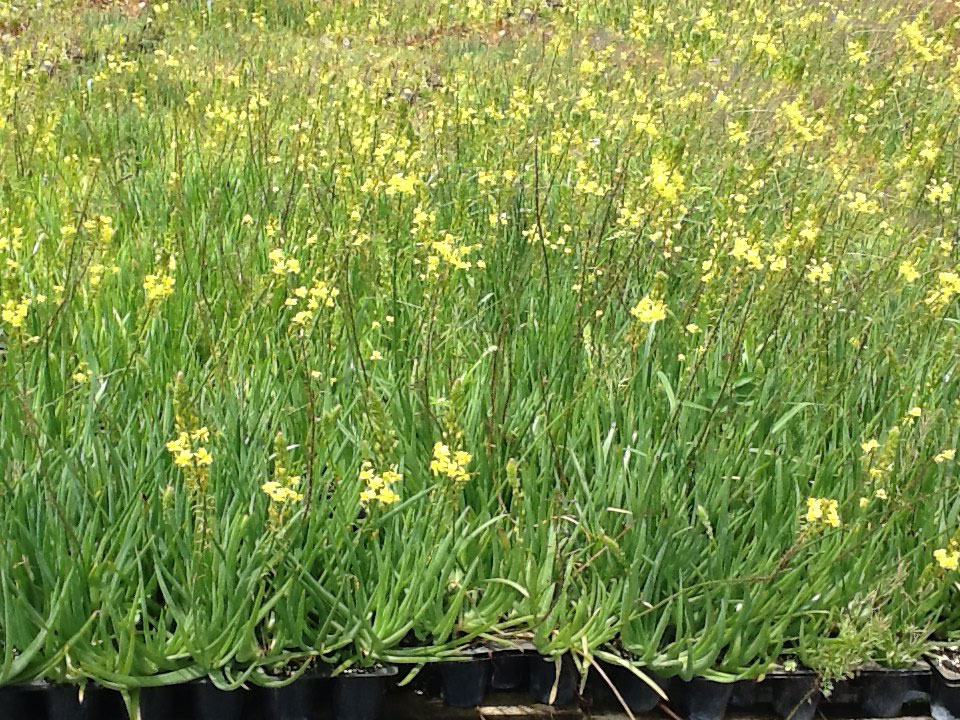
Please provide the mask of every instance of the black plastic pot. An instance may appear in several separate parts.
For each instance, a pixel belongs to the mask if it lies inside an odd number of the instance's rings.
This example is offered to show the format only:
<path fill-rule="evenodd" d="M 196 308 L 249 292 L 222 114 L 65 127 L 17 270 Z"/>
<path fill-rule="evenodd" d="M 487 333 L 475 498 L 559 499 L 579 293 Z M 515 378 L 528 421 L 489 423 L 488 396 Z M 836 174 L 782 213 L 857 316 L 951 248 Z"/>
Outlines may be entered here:
<path fill-rule="evenodd" d="M 440 664 L 441 688 L 441 697 L 446 704 L 455 707 L 464 708 L 475 707 L 482 704 L 488 685 L 491 673 L 491 659 L 478 657 L 465 662 L 448 662 Z"/>
<path fill-rule="evenodd" d="M 491 660 L 491 668 L 490 687 L 495 690 L 513 690 L 524 687 L 529 683 L 529 657 L 519 653 L 503 652 L 494 654 Z"/>
<path fill-rule="evenodd" d="M 128 716 L 122 696 L 119 692 L 96 685 L 90 683 L 85 690 L 82 704 L 87 718 L 91 720 L 98 720 L 108 718 L 112 720 L 125 720 Z"/>
<path fill-rule="evenodd" d="M 40 716 L 42 712 L 42 704 L 40 700 L 40 693 L 22 686 L 11 686 L 7 687 L 0 687 L 0 720 L 21 720 Z"/>
<path fill-rule="evenodd" d="M 219 689 L 207 680 L 192 684 L 193 703 L 198 720 L 240 720 L 243 714 L 249 692 L 242 690 L 227 691 Z"/>
<path fill-rule="evenodd" d="M 602 662 L 602 669 L 607 678 L 616 689 L 623 701 L 632 712 L 641 713 L 649 712 L 661 702 L 662 698 L 650 685 L 629 670 L 619 665 Z M 662 689 L 666 688 L 667 680 L 648 672 L 646 674 Z M 606 685 L 606 681 L 601 681 L 600 687 Z"/>
<path fill-rule="evenodd" d="M 859 695 L 854 680 L 850 679 L 843 679 L 835 682 L 832 690 L 828 699 L 828 704 L 835 707 L 840 706 L 851 709 L 851 711 L 859 706 Z"/>
<path fill-rule="evenodd" d="M 867 717 L 882 718 L 890 718 L 900 715 L 903 705 L 907 702 L 924 696 L 928 688 L 930 668 L 924 664 L 901 670 L 864 670 L 853 683 L 858 695 L 858 703 L 861 710 Z"/>
<path fill-rule="evenodd" d="M 730 707 L 739 709 L 754 708 L 772 704 L 773 700 L 771 683 L 752 680 L 743 680 L 734 683 L 728 705 Z"/>
<path fill-rule="evenodd" d="M 771 705 L 778 716 L 787 720 L 811 720 L 823 698 L 816 676 L 808 672 L 794 675 L 786 675 L 772 678 L 768 681 L 771 687 Z"/>
<path fill-rule="evenodd" d="M 395 667 L 384 667 L 364 671 L 348 672 L 334 679 L 334 715 L 337 720 L 374 720 L 380 713 L 388 677 L 395 675 L 397 671 Z"/>
<path fill-rule="evenodd" d="M 935 659 L 931 659 L 930 663 L 932 671 L 930 679 L 930 710 L 934 720 L 960 720 L 960 674 L 944 667 Z"/>
<path fill-rule="evenodd" d="M 145 687 L 140 690 L 140 720 L 168 720 L 183 717 L 185 711 L 182 707 L 181 698 L 182 691 L 181 686 L 171 685 L 172 686 Z"/>
<path fill-rule="evenodd" d="M 700 678 L 693 678 L 692 680 L 674 685 L 674 694 L 678 706 L 688 720 L 721 720 L 725 713 L 733 688 L 731 683 L 720 683 Z"/>
<path fill-rule="evenodd" d="M 43 694 L 46 704 L 47 720 L 86 720 L 89 716 L 88 709 L 89 703 L 80 701 L 80 686 L 70 685 L 50 685 Z"/>
<path fill-rule="evenodd" d="M 536 702 L 552 705 L 566 705 L 572 703 L 576 697 L 577 674 L 572 662 L 568 657 L 564 657 L 559 665 L 552 659 L 540 657 L 533 660 L 530 666 L 529 693 Z"/>
<path fill-rule="evenodd" d="M 264 714 L 268 720 L 313 720 L 318 702 L 317 681 L 311 678 L 301 678 L 284 687 L 265 687 L 262 691 Z"/>

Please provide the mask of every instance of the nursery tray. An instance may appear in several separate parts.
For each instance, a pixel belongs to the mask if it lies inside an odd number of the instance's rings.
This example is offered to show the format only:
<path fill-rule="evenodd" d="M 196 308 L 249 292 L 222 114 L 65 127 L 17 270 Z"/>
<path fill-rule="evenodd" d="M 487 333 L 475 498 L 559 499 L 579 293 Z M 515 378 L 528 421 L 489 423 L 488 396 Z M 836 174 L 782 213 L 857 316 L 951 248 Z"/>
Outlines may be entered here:
<path fill-rule="evenodd" d="M 375 720 L 380 714 L 389 678 L 397 674 L 397 667 L 379 666 L 374 668 L 347 671 L 334 677 L 322 671 L 310 673 L 283 687 L 255 687 L 230 691 L 219 690 L 208 679 L 174 685 L 142 688 L 140 692 L 140 720 L 317 720 L 323 718 L 342 720 Z M 36 684 L 0 687 L 0 720 L 129 720 L 121 693 L 89 683 L 80 697 L 79 686 Z"/>
<path fill-rule="evenodd" d="M 520 641 L 502 645 L 487 643 L 474 644 L 461 648 L 454 654 L 438 664 L 440 694 L 444 702 L 450 707 L 469 708 L 481 705 L 489 690 L 513 690 L 526 687 L 529 681 L 531 659 L 538 657 L 532 644 Z"/>
<path fill-rule="evenodd" d="M 284 687 L 254 687 L 230 691 L 219 690 L 209 680 L 141 689 L 141 720 L 370 720 L 403 717 L 402 708 L 421 702 L 432 708 L 446 707 L 450 718 L 482 709 L 484 717 L 576 716 L 583 706 L 592 712 L 621 712 L 624 706 L 637 715 L 653 713 L 663 699 L 643 680 L 622 666 L 598 661 L 599 668 L 590 670 L 583 697 L 579 696 L 580 681 L 571 657 L 565 655 L 560 662 L 536 654 L 531 647 L 472 646 L 457 653 L 454 658 L 427 666 L 411 687 L 399 688 L 391 680 L 399 670 L 392 666 L 350 670 L 331 678 L 324 671 L 308 673 Z M 819 711 L 838 716 L 868 718 L 899 717 L 916 702 L 928 703 L 934 720 L 960 720 L 960 672 L 933 659 L 905 669 L 862 668 L 853 678 L 836 683 L 830 697 L 823 697 L 816 674 L 806 669 L 769 671 L 760 681 L 721 683 L 701 678 L 686 680 L 647 674 L 670 698 L 664 705 L 685 720 L 730 720 L 741 716 L 809 720 Z M 77 686 L 34 684 L 0 688 L 0 720 L 123 720 L 128 717 L 120 693 L 89 683 L 80 699 Z"/>
<path fill-rule="evenodd" d="M 804 668 L 793 670 L 778 668 L 767 672 L 761 681 L 743 681 L 736 683 L 731 702 L 731 707 L 756 709 L 769 707 L 778 716 L 792 720 L 806 720 L 814 715 L 818 709 L 827 708 L 842 715 L 875 718 L 900 717 L 906 704 L 927 702 L 930 672 L 925 663 L 918 663 L 913 666 L 901 669 L 891 669 L 874 666 L 863 667 L 850 678 L 836 682 L 829 697 L 823 696 L 816 673 Z"/>

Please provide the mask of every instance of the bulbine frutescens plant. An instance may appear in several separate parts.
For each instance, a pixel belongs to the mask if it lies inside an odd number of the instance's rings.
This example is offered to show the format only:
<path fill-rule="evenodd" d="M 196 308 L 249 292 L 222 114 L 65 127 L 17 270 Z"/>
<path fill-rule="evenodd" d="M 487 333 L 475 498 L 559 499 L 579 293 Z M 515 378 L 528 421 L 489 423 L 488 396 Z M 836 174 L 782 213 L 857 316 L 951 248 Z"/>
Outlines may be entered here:
<path fill-rule="evenodd" d="M 415 666 L 454 656 L 468 643 L 531 644 L 551 658 L 571 653 L 582 670 L 601 660 L 679 677 L 756 678 L 784 661 L 813 667 L 827 684 L 864 664 L 909 665 L 936 639 L 956 637 L 960 528 L 957 477 L 957 118 L 960 90 L 953 7 L 674 2 L 452 3 L 430 6 L 314 2 L 109 4 L 61 0 L 38 7 L 0 7 L 0 632 L 0 683 L 95 681 L 136 696 L 140 687 L 208 677 L 220 687 L 291 682 L 302 674 L 390 662 Z"/>

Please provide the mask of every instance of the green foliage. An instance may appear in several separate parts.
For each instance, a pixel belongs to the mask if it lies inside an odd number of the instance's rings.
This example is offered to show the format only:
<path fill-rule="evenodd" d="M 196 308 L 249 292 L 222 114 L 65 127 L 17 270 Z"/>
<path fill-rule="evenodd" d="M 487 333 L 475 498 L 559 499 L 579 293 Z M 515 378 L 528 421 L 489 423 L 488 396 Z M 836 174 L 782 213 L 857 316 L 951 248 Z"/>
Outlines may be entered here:
<path fill-rule="evenodd" d="M 207 676 L 220 687 L 288 682 L 318 663 L 334 668 L 437 661 L 473 642 L 532 642 L 547 656 L 573 652 L 582 668 L 598 657 L 667 675 L 757 678 L 786 656 L 820 671 L 826 684 L 865 664 L 901 666 L 917 658 L 935 636 L 960 633 L 956 584 L 960 503 L 954 453 L 958 440 L 957 119 L 960 100 L 956 13 L 890 4 L 642 2 L 286 2 L 0 4 L 0 623 L 0 683 L 95 681 L 124 691 Z"/>

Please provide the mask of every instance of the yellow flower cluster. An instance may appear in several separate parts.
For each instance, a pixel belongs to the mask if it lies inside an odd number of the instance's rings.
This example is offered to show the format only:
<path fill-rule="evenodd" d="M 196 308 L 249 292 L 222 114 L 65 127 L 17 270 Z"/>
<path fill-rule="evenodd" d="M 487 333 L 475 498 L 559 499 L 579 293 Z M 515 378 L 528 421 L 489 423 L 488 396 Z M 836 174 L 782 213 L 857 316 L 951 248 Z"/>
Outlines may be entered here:
<path fill-rule="evenodd" d="M 360 494 L 360 501 L 365 506 L 373 502 L 378 502 L 382 505 L 389 505 L 397 502 L 401 497 L 390 487 L 403 479 L 403 475 L 397 471 L 396 466 L 378 473 L 375 472 L 371 463 L 367 461 L 362 464 L 358 478 L 365 483 L 365 487 Z"/>
<path fill-rule="evenodd" d="M 960 294 L 960 276 L 956 272 L 948 271 L 938 272 L 938 287 L 930 291 L 924 301 L 929 306 L 935 310 L 941 310 L 952 300 L 955 295 Z"/>
<path fill-rule="evenodd" d="M 315 311 L 322 307 L 332 308 L 335 304 L 334 300 L 339 294 L 339 289 L 321 280 L 316 280 L 309 289 L 304 286 L 296 288 L 293 297 L 287 298 L 285 304 L 289 307 L 297 307 L 302 299 L 306 300 L 306 309 L 298 311 L 291 320 L 294 324 L 302 326 L 308 325 L 314 318 Z"/>
<path fill-rule="evenodd" d="M 778 57 L 780 53 L 776 47 L 771 35 L 767 33 L 755 33 L 753 36 L 753 42 L 755 50 L 760 54 L 765 54 L 772 59 Z"/>
<path fill-rule="evenodd" d="M 630 309 L 630 314 L 642 323 L 651 324 L 664 320 L 666 317 L 666 305 L 660 300 L 647 295 L 642 298 L 634 307 Z"/>
<path fill-rule="evenodd" d="M 930 182 L 927 187 L 926 199 L 933 204 L 948 204 L 951 200 L 954 189 L 952 184 L 948 181 L 944 179 L 938 180 L 934 178 Z"/>
<path fill-rule="evenodd" d="M 833 272 L 833 267 L 830 263 L 826 261 L 819 263 L 814 259 L 807 267 L 805 276 L 807 281 L 815 285 L 822 286 L 830 282 Z"/>
<path fill-rule="evenodd" d="M 925 62 L 932 62 L 944 54 L 946 48 L 942 40 L 932 41 L 925 36 L 919 17 L 911 22 L 903 21 L 896 33 L 897 38 L 907 43 L 920 61 Z"/>
<path fill-rule="evenodd" d="M 934 551 L 934 558 L 940 567 L 946 570 L 957 570 L 960 565 L 960 550 L 956 541 L 951 541 L 948 548 L 939 548 Z"/>
<path fill-rule="evenodd" d="M 175 287 L 175 278 L 168 274 L 161 272 L 159 273 L 147 275 L 144 280 L 143 286 L 148 302 L 158 302 L 164 300 L 172 295 Z"/>
<path fill-rule="evenodd" d="M 440 476 L 445 476 L 453 480 L 455 484 L 465 483 L 469 478 L 467 467 L 472 460 L 472 454 L 462 450 L 451 452 L 449 446 L 441 442 L 437 442 L 434 446 L 434 452 L 430 467 L 432 474 Z"/>
<path fill-rule="evenodd" d="M 274 452 L 273 459 L 274 463 L 273 478 L 261 485 L 261 489 L 270 499 L 268 513 L 270 520 L 270 527 L 275 531 L 279 531 L 294 511 L 292 506 L 303 501 L 304 495 L 300 491 L 302 478 L 300 474 L 295 474 L 291 471 L 292 463 L 283 433 L 278 432 L 274 439 Z"/>
<path fill-rule="evenodd" d="M 838 510 L 838 503 L 835 499 L 811 497 L 807 499 L 807 510 L 804 518 L 810 523 L 822 522 L 833 527 L 839 527 L 841 522 Z"/>
<path fill-rule="evenodd" d="M 301 479 L 300 476 L 290 476 L 282 480 L 273 480 L 265 482 L 261 487 L 262 491 L 270 497 L 271 501 L 282 504 L 289 502 L 299 502 L 303 500 L 303 495 L 294 489 L 299 485 Z M 285 468 L 278 468 L 278 470 L 285 472 Z"/>
<path fill-rule="evenodd" d="M 899 263 L 898 274 L 899 276 L 904 278 L 906 282 L 911 283 L 919 278 L 920 274 L 912 263 L 906 260 Z"/>
<path fill-rule="evenodd" d="M 956 453 L 955 449 L 944 449 L 934 457 L 934 462 L 937 464 L 941 464 L 947 461 L 954 459 Z"/>
<path fill-rule="evenodd" d="M 668 164 L 666 160 L 660 157 L 655 157 L 651 162 L 649 178 L 650 185 L 659 196 L 669 203 L 676 203 L 684 189 L 684 182 L 679 172 Z"/>
<path fill-rule="evenodd" d="M 482 258 L 472 262 L 468 258 L 470 254 L 480 249 L 481 245 L 474 245 L 458 246 L 456 237 L 450 233 L 442 233 L 440 240 L 428 243 L 433 253 L 427 256 L 427 268 L 429 273 L 436 273 L 439 269 L 442 261 L 459 270 L 468 270 L 474 267 L 483 269 L 486 265 Z"/>
<path fill-rule="evenodd" d="M 414 193 L 417 187 L 421 182 L 416 175 L 405 175 L 402 173 L 395 173 L 389 179 L 386 186 L 385 193 L 389 196 L 397 194 L 405 195 Z"/>
<path fill-rule="evenodd" d="M 291 274 L 295 275 L 300 273 L 302 267 L 298 259 L 287 257 L 285 253 L 282 249 L 276 248 L 269 253 L 268 257 L 272 264 L 271 272 L 276 275 L 280 275 Z"/>
<path fill-rule="evenodd" d="M 71 376 L 74 381 L 79 384 L 83 384 L 89 381 L 92 375 L 87 362 L 84 361 L 79 363 L 76 371 Z"/>
<path fill-rule="evenodd" d="M 791 102 L 782 102 L 777 111 L 777 117 L 785 121 L 802 142 L 812 142 L 821 136 L 826 130 L 823 120 L 812 120 L 806 116 L 803 110 L 803 98 L 798 98 Z"/>
<path fill-rule="evenodd" d="M 0 319 L 9 326 L 14 329 L 18 329 L 22 328 L 26 320 L 31 302 L 30 298 L 23 298 L 17 301 L 11 299 L 4 302 L 0 311 Z"/>
<path fill-rule="evenodd" d="M 181 431 L 176 439 L 166 443 L 166 447 L 173 457 L 175 465 L 182 468 L 205 468 L 212 464 L 212 456 L 202 444 L 209 441 L 209 429 L 205 426 L 190 432 Z"/>

